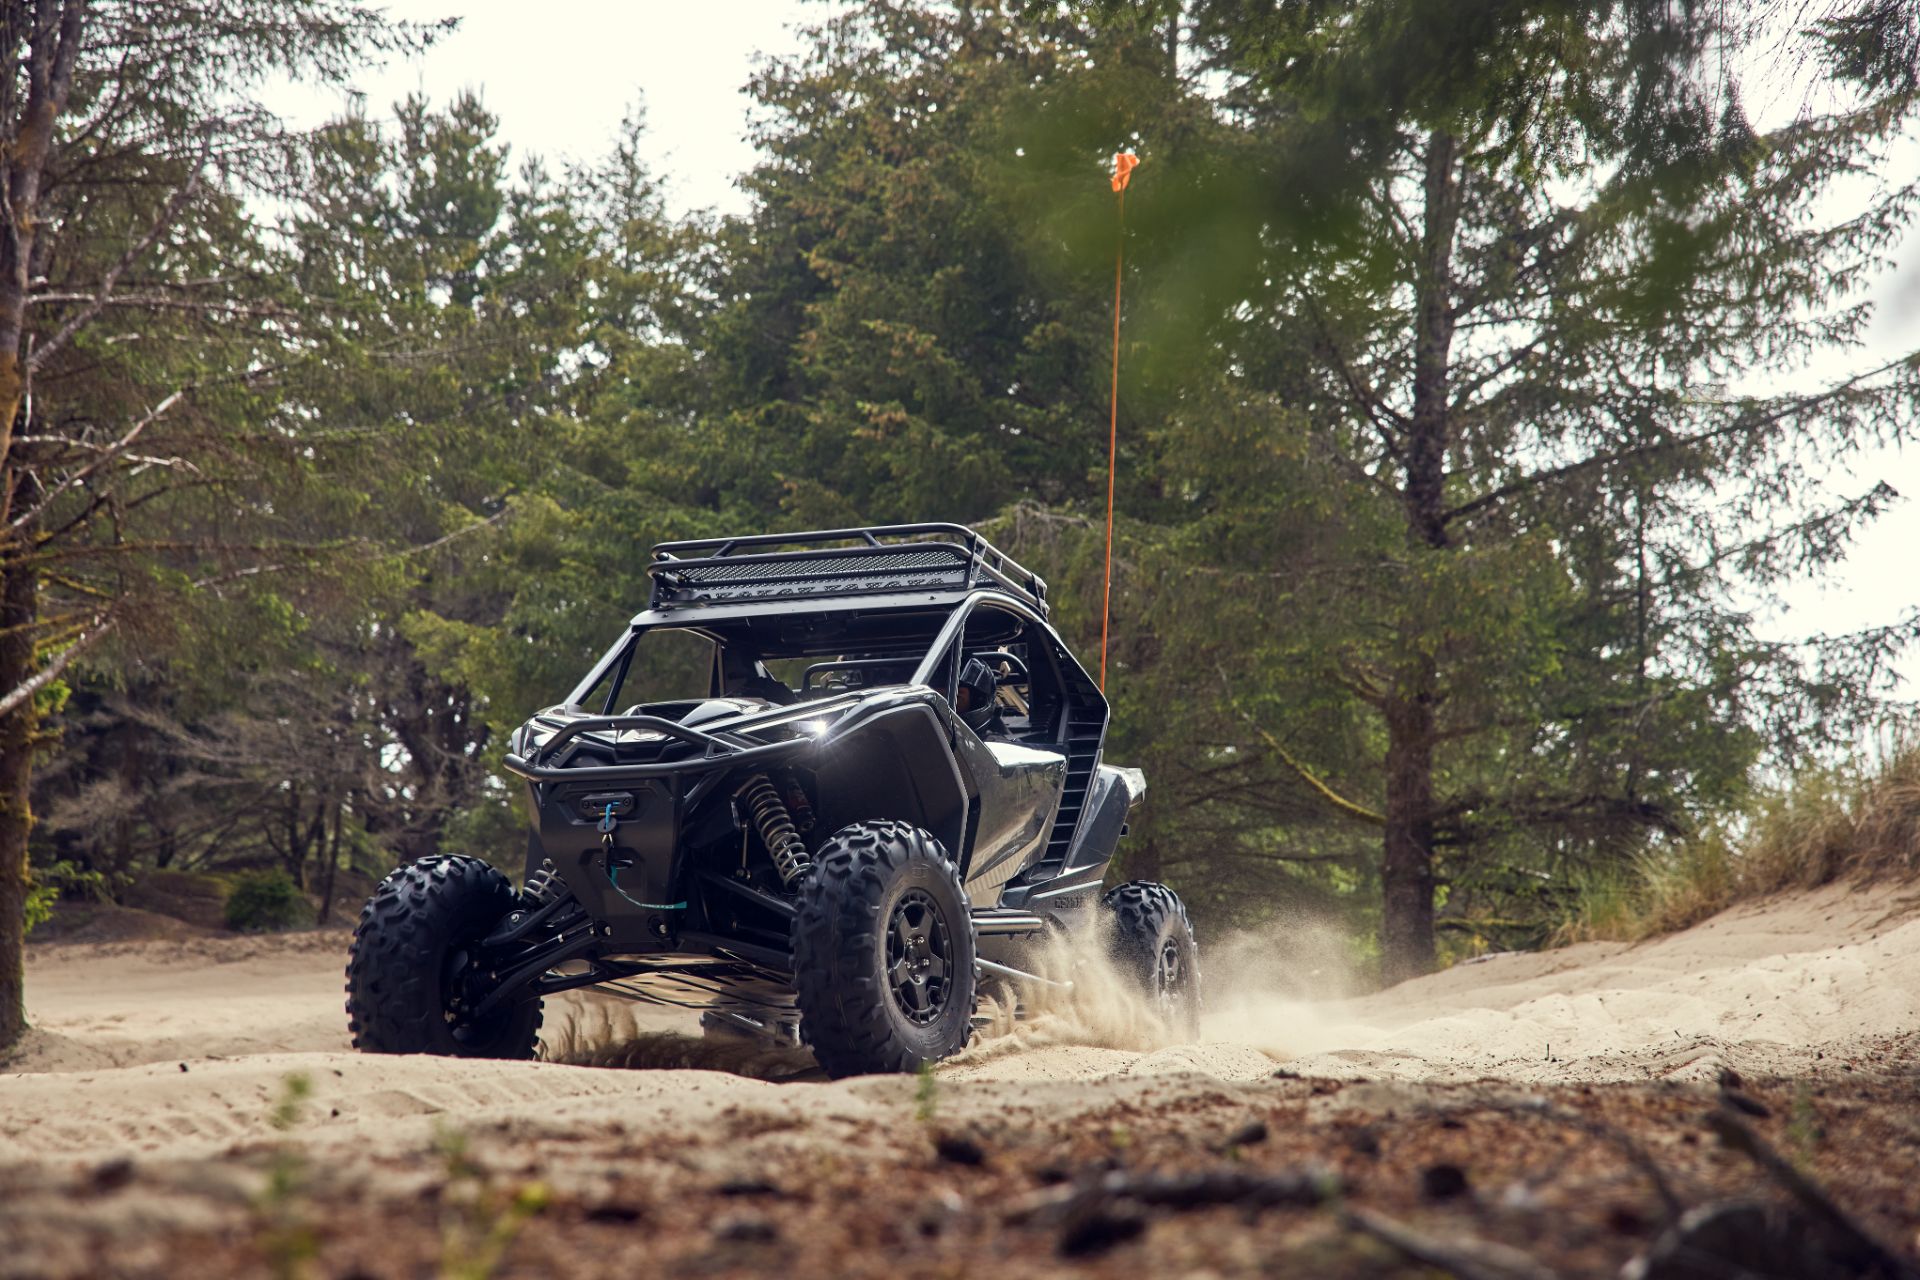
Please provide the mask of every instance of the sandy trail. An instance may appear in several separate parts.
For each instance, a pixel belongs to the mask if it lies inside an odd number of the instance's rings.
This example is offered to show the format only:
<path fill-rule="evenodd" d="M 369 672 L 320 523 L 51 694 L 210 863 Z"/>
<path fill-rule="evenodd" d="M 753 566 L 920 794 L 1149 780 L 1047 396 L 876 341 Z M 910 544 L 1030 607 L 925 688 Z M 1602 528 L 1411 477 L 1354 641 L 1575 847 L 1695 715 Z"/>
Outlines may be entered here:
<path fill-rule="evenodd" d="M 1070 1085 L 1094 1099 L 1133 1080 L 1186 1075 L 1226 1082 L 1259 1081 L 1281 1068 L 1302 1076 L 1545 1082 L 1713 1078 L 1726 1065 L 1750 1074 L 1811 1074 L 1885 1056 L 1920 1030 L 1920 894 L 1842 888 L 1738 908 L 1685 933 L 1640 945 L 1588 944 L 1545 953 L 1492 956 L 1376 995 L 1317 1002 L 1283 990 L 1295 967 L 1279 949 L 1254 964 L 1244 939 L 1218 949 L 1202 1043 L 1154 1044 L 1133 1021 L 1093 1002 L 1051 1010 L 942 1069 L 944 1078 L 988 1097 L 1026 1096 L 1034 1086 Z M 118 1151 L 193 1155 L 272 1135 L 267 1119 L 289 1073 L 313 1080 L 308 1140 L 383 1148 L 421 1143 L 438 1125 L 467 1124 L 694 1126 L 729 1106 L 789 1115 L 859 1114 L 874 1089 L 891 1098 L 899 1082 L 772 1084 L 711 1071 L 622 1072 L 570 1066 L 377 1057 L 350 1053 L 341 1006 L 342 932 L 280 937 L 38 947 L 30 964 L 31 1043 L 0 1080 L 0 1158 L 90 1159 Z M 694 1031 L 689 1014 L 643 1013 L 642 1029 Z M 549 1028 L 566 1021 L 573 998 L 549 1010 Z"/>
<path fill-rule="evenodd" d="M 1603 1142 L 1572 1146 L 1542 1108 L 1572 1108 L 1635 1132 L 1675 1171 L 1691 1201 L 1757 1190 L 1690 1133 L 1724 1068 L 1738 1070 L 1770 1103 L 1770 1141 L 1830 1130 L 1832 1142 L 1802 1150 L 1814 1170 L 1903 1241 L 1920 1229 L 1911 1082 L 1920 1072 L 1920 893 L 1838 888 L 1737 909 L 1666 940 L 1490 957 L 1385 992 L 1337 999 L 1341 974 L 1307 928 L 1208 948 L 1209 1012 L 1198 1043 L 1167 1043 L 1116 986 L 1078 969 L 1074 998 L 987 1036 L 940 1070 L 931 1097 L 909 1077 L 780 1083 L 661 1062 L 718 1062 L 684 1011 L 643 1012 L 623 1046 L 657 1070 L 362 1055 L 349 1051 L 341 1001 L 345 933 L 34 947 L 29 964 L 30 1042 L 0 1076 L 0 1277 L 263 1275 L 275 1221 L 262 1204 L 274 1171 L 298 1151 L 298 1211 L 320 1226 L 324 1275 L 432 1275 L 460 1216 L 443 1140 L 459 1134 L 489 1187 L 542 1183 L 556 1202 L 530 1229 L 512 1275 L 629 1275 L 642 1268 L 759 1275 L 777 1263 L 794 1276 L 892 1275 L 898 1242 L 875 1224 L 917 1220 L 913 1241 L 965 1271 L 985 1248 L 1059 1274 L 1081 1274 L 1044 1221 L 1009 1218 L 998 1205 L 1040 1194 L 1076 1169 L 1335 1166 L 1360 1200 L 1453 1231 L 1462 1224 L 1411 1191 L 1435 1162 L 1455 1162 L 1502 1191 L 1477 1206 L 1471 1229 L 1551 1253 L 1565 1275 L 1610 1275 L 1649 1238 L 1659 1208 Z M 1326 1274 L 1326 1217 L 1244 1218 L 1163 1223 L 1139 1256 L 1114 1254 L 1115 1274 L 1269 1275 L 1273 1251 L 1304 1247 L 1307 1270 Z M 549 1005 L 550 1031 L 609 1007 L 574 994 Z M 929 1139 L 967 1133 L 991 1155 L 954 1164 Z M 312 1088 L 291 1131 L 271 1122 L 296 1075 Z M 1254 1156 L 1228 1149 L 1257 1120 Z"/>

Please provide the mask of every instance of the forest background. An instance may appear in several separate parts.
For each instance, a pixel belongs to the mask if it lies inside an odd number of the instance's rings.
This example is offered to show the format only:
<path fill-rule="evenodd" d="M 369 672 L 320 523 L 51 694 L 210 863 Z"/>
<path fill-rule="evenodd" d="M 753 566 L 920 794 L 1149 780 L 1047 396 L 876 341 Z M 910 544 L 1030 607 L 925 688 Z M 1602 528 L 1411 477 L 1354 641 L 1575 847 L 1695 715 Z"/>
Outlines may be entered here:
<path fill-rule="evenodd" d="M 1153 787 L 1119 872 L 1172 883 L 1207 931 L 1308 915 L 1340 921 L 1389 980 L 1466 953 L 1546 942 L 1621 880 L 1736 841 L 1755 815 L 1903 749 L 1895 665 L 1920 620 L 1891 601 L 1883 626 L 1785 643 L 1763 631 L 1755 601 L 1831 570 L 1898 493 L 1843 464 L 1920 428 L 1920 354 L 1846 365 L 1872 317 L 1866 291 L 1909 226 L 1919 177 L 1887 163 L 1911 130 L 1920 70 L 1920 10 L 1906 0 L 1741 5 L 1659 0 L 1235 0 L 835 6 L 752 78 L 755 154 L 742 214 L 669 214 L 637 111 L 607 154 L 558 166 L 509 155 L 480 96 L 409 100 L 298 129 L 263 104 L 289 75 L 325 88 L 446 34 L 331 0 L 21 0 L 0 7 L 13 76 L 0 79 L 8 234 L 0 236 L 0 494 L 0 1041 L 18 1024 L 20 930 L 59 899 L 286 886 L 324 921 L 396 862 L 453 850 L 519 865 L 523 814 L 496 766 L 509 728 L 563 692 L 646 598 L 645 548 L 663 538 L 936 519 L 974 523 L 1053 583 L 1057 622 L 1081 653 L 1097 655 L 1116 213 L 1104 166 L 1119 146 L 1144 160 L 1127 202 L 1110 759 L 1144 767 Z M 1778 124 L 1749 119 L 1750 81 L 1786 67 L 1812 88 Z"/>

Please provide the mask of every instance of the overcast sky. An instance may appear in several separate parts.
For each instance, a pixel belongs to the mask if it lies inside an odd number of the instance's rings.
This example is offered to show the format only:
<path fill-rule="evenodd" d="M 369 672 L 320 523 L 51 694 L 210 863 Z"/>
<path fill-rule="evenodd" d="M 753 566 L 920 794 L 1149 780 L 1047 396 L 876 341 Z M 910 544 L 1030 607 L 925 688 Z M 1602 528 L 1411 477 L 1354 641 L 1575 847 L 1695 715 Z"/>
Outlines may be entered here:
<path fill-rule="evenodd" d="M 518 159 L 534 153 L 552 161 L 592 158 L 608 149 L 624 112 L 644 101 L 650 128 L 649 156 L 675 210 L 745 211 L 735 180 L 754 160 L 745 132 L 748 103 L 743 91 L 758 53 L 797 51 L 794 25 L 830 13 L 834 0 L 546 0 L 395 0 L 385 8 L 394 18 L 426 21 L 457 15 L 461 26 L 422 56 L 367 73 L 359 83 L 375 116 L 409 92 L 425 91 L 437 104 L 468 88 L 479 90 Z M 1828 582 L 1795 585 L 1767 630 L 1780 638 L 1818 632 L 1834 634 L 1892 621 L 1920 603 L 1920 449 L 1878 451 L 1853 465 L 1855 489 L 1885 478 L 1909 499 L 1866 531 L 1843 572 Z M 1896 269 L 1883 275 L 1873 292 L 1881 307 L 1866 350 L 1844 361 L 1849 365 L 1920 349 L 1920 234 L 1911 234 Z M 284 109 L 315 121 L 340 109 L 339 99 L 291 91 Z M 1911 138 L 1889 163 L 1889 170 L 1920 171 L 1920 142 Z M 1920 673 L 1919 657 L 1906 670 Z"/>

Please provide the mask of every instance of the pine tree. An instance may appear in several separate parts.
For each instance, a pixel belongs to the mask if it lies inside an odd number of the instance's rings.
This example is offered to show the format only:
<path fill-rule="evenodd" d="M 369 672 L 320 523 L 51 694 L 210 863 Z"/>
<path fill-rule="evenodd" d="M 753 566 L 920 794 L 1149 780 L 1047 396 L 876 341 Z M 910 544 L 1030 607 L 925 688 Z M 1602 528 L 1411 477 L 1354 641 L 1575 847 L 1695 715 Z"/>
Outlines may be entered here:
<path fill-rule="evenodd" d="M 1867 317 L 1853 290 L 1910 216 L 1914 188 L 1896 183 L 1836 222 L 1813 216 L 1818 194 L 1878 151 L 1911 116 L 1906 92 L 1878 93 L 1764 134 L 1746 123 L 1736 84 L 1703 80 L 1707 52 L 1739 39 L 1710 13 L 1641 6 L 1518 3 L 1473 11 L 1391 4 L 1304 6 L 1252 17 L 1234 5 L 1199 5 L 1192 21 L 1201 59 L 1226 81 L 1235 118 L 1279 155 L 1344 155 L 1317 192 L 1271 191 L 1271 234 L 1244 245 L 1250 277 L 1267 285 L 1226 299 L 1241 329 L 1304 328 L 1314 347 L 1306 378 L 1276 385 L 1238 378 L 1242 397 L 1272 396 L 1275 414 L 1305 412 L 1346 512 L 1345 574 L 1304 581 L 1287 601 L 1292 615 L 1333 619 L 1315 668 L 1379 726 L 1375 809 L 1382 842 L 1384 972 L 1400 978 L 1433 965 L 1435 904 L 1494 884 L 1501 869 L 1564 870 L 1554 857 L 1618 856 L 1734 793 L 1764 738 L 1791 752 L 1817 722 L 1866 707 L 1897 631 L 1799 657 L 1760 644 L 1733 592 L 1829 563 L 1890 496 L 1880 487 L 1823 502 L 1811 457 L 1912 432 L 1920 371 L 1908 360 L 1827 386 L 1779 391 L 1761 375 L 1851 341 Z M 1267 732 L 1294 741 L 1306 776 L 1319 772 L 1310 729 L 1278 721 Z M 1316 224 L 1309 195 L 1335 212 Z"/>
<path fill-rule="evenodd" d="M 0 1047 L 13 1043 L 23 1026 L 21 954 L 31 772 L 43 712 L 58 701 L 70 666 L 118 642 L 138 649 L 189 598 L 239 587 L 283 568 L 289 552 L 265 505 L 248 502 L 264 459 L 298 457 L 290 433 L 270 429 L 275 374 L 295 357 L 291 308 L 278 288 L 273 250 L 251 217 L 248 194 L 294 195 L 279 184 L 285 139 L 250 96 L 267 76 L 291 70 L 338 80 L 357 58 L 418 39 L 353 6 L 324 0 L 12 0 L 0 7 L 0 147 L 6 233 L 0 236 L 0 749 Z"/>

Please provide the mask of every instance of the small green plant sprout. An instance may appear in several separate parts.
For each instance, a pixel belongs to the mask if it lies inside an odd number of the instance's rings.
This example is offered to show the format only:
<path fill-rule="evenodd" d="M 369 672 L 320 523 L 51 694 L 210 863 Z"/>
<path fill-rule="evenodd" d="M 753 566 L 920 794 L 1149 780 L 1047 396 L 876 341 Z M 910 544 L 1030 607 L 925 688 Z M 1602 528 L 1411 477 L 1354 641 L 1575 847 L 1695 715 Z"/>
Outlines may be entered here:
<path fill-rule="evenodd" d="M 931 1125 L 936 1119 L 938 1082 L 931 1062 L 922 1062 L 918 1070 L 915 1097 L 915 1111 L 917 1119 L 924 1125 Z"/>
<path fill-rule="evenodd" d="M 1803 1080 L 1796 1085 L 1791 1102 L 1786 1132 L 1787 1143 L 1797 1163 L 1804 1165 L 1810 1163 L 1820 1143 L 1825 1138 L 1825 1131 L 1813 1102 L 1811 1085 Z"/>
<path fill-rule="evenodd" d="M 506 1253 L 531 1218 L 543 1210 L 551 1199 L 547 1186 L 535 1180 L 512 1188 L 496 1188 L 484 1167 L 471 1157 L 466 1133 L 443 1127 L 437 1131 L 435 1145 L 443 1160 L 447 1183 L 441 1200 L 443 1217 L 442 1252 L 439 1274 L 441 1280 L 488 1280 L 495 1275 Z"/>
<path fill-rule="evenodd" d="M 310 1078 L 303 1073 L 295 1072 L 283 1077 L 281 1094 L 270 1114 L 270 1122 L 275 1129 L 285 1132 L 295 1127 L 304 1116 L 306 1102 L 312 1095 L 312 1083 Z"/>
<path fill-rule="evenodd" d="M 306 1162 L 300 1153 L 282 1144 L 273 1151 L 267 1181 L 255 1203 L 262 1251 L 276 1280 L 303 1280 L 312 1273 L 312 1264 L 318 1252 L 318 1240 L 305 1212 Z M 310 1079 L 302 1073 L 291 1073 L 283 1078 L 281 1092 L 267 1118 L 275 1130 L 286 1134 L 301 1122 L 312 1087 Z"/>

